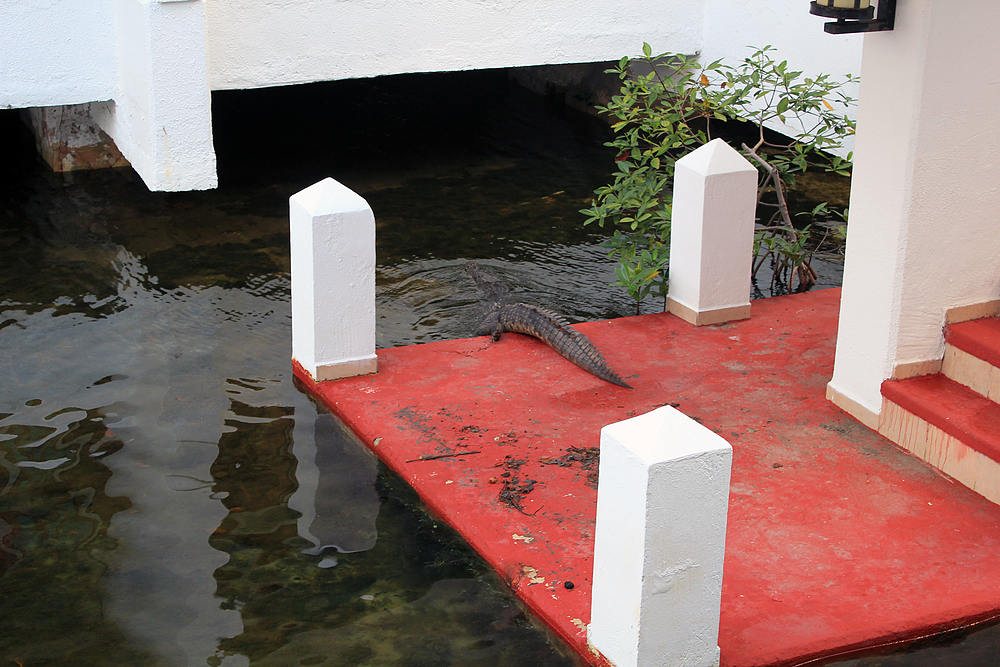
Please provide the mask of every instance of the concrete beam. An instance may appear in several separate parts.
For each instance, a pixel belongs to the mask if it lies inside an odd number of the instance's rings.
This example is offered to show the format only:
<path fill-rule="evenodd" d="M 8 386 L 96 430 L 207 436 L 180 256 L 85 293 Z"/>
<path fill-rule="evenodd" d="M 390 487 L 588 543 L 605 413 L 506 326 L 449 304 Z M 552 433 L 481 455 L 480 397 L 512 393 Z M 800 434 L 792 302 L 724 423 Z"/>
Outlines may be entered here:
<path fill-rule="evenodd" d="M 130 166 L 128 162 L 111 139 L 95 122 L 90 112 L 90 104 L 34 107 L 21 112 L 34 132 L 36 145 L 40 154 L 53 170 L 58 172 Z"/>
<path fill-rule="evenodd" d="M 92 104 L 92 114 L 99 125 L 114 141 L 151 191 L 205 190 L 217 187 L 216 161 L 212 136 L 211 102 L 207 76 L 207 51 L 203 0 L 114 0 L 118 73 L 118 88 L 113 102 Z"/>

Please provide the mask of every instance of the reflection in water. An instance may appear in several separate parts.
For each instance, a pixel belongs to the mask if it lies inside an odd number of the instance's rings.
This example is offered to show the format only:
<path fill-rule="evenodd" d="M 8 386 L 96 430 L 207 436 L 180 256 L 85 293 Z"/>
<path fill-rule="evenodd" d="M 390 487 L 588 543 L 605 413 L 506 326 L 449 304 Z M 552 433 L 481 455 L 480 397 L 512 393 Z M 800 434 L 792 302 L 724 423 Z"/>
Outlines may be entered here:
<path fill-rule="evenodd" d="M 97 408 L 54 411 L 36 398 L 28 400 L 17 423 L 0 420 L 0 460 L 4 468 L 0 482 L 0 534 L 0 656 L 11 658 L 20 654 L 22 663 L 52 664 L 66 654 L 71 656 L 99 644 L 111 644 L 122 650 L 111 651 L 113 659 L 143 659 L 143 652 L 126 647 L 118 627 L 101 619 L 100 581 L 107 568 L 99 556 L 118 546 L 107 534 L 112 516 L 129 508 L 128 498 L 107 496 L 105 486 L 112 473 L 102 459 L 122 447 L 122 443 L 105 424 L 106 409 Z M 18 653 L 12 650 L 16 636 L 30 638 L 29 649 Z"/>
<path fill-rule="evenodd" d="M 361 442 L 332 415 L 318 415 L 314 421 L 312 434 L 297 434 L 295 438 L 298 490 L 288 501 L 288 506 L 300 514 L 297 533 L 313 543 L 306 553 L 318 554 L 331 547 L 342 554 L 369 550 L 375 546 L 377 539 L 376 521 L 381 503 L 375 489 L 378 471 L 378 460 Z M 320 563 L 322 567 L 337 565 L 336 557 L 329 555 Z"/>
<path fill-rule="evenodd" d="M 511 665 L 562 662 L 459 539 L 426 515 L 403 484 L 380 470 L 373 456 L 293 386 L 288 351 L 290 329 L 287 275 L 252 277 L 241 290 L 212 286 L 158 288 L 139 259 L 121 247 L 115 260 L 119 271 L 111 312 L 87 313 L 85 299 L 70 313 L 6 306 L 3 315 L 16 323 L 2 331 L 4 346 L 19 353 L 0 358 L 0 375 L 8 379 L 0 422 L 0 534 L 0 654 L 24 665 L 220 665 L 283 664 L 289 654 L 321 664 L 399 664 L 398 655 L 433 655 L 444 664 L 469 664 L 473 659 Z M 352 662 L 365 655 L 376 662 Z"/>
<path fill-rule="evenodd" d="M 6 666 L 359 665 L 571 665 L 526 617 L 486 567 L 455 534 L 427 514 L 411 491 L 294 386 L 290 362 L 287 196 L 327 174 L 325 164 L 305 181 L 169 195 L 147 193 L 126 171 L 54 175 L 37 166 L 29 140 L 9 124 L 0 128 L 20 138 L 24 168 L 0 177 L 0 663 Z M 463 335 L 474 295 L 462 270 L 464 252 L 451 236 L 428 234 L 422 249 L 412 233 L 387 246 L 396 231 L 412 226 L 395 198 L 422 199 L 430 181 L 388 177 L 395 187 L 367 192 L 386 209 L 380 274 L 380 345 Z M 534 235 L 546 235 L 541 216 L 575 210 L 593 185 L 571 166 L 566 192 L 546 201 L 547 192 L 515 193 Z M 513 174 L 526 166 L 508 155 L 483 154 L 468 175 L 449 158 L 450 188 L 483 183 L 484 174 Z M 544 259 L 545 247 L 509 237 L 498 244 L 510 255 L 501 268 L 515 272 Z M 603 278 L 590 304 L 573 304 L 580 316 L 614 306 Z M 572 231 L 567 252 L 594 245 L 589 235 Z M 585 282 L 594 271 L 584 268 L 564 279 Z M 485 204 L 492 212 L 499 190 L 487 188 Z"/>

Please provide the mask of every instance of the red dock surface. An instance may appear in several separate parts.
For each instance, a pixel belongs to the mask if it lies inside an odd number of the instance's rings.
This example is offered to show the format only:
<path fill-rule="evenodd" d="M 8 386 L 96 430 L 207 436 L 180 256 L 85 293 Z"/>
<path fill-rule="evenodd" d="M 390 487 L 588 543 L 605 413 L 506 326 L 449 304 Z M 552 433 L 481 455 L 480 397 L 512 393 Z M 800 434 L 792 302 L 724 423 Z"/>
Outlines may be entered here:
<path fill-rule="evenodd" d="M 734 448 L 719 644 L 724 666 L 791 665 L 965 625 L 1000 614 L 1000 508 L 939 473 L 849 417 L 825 399 L 825 386 L 832 374 L 840 291 L 822 291 L 754 302 L 751 320 L 698 329 L 667 313 L 578 325 L 634 389 L 613 386 L 580 370 L 534 339 L 507 333 L 497 344 L 484 337 L 378 351 L 379 374 L 315 385 L 298 366 L 297 376 L 418 492 L 431 509 L 460 531 L 545 623 L 579 653 L 599 665 L 586 646 L 586 625 L 589 621 L 596 495 L 592 455 L 602 426 L 670 404 L 722 435 Z"/>

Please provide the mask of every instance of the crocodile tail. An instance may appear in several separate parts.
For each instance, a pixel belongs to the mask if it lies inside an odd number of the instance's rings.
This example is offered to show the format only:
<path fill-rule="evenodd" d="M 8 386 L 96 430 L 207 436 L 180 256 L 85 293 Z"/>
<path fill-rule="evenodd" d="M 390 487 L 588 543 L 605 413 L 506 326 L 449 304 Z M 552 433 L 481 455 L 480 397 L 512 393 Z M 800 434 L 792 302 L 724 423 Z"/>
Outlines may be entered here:
<path fill-rule="evenodd" d="M 504 331 L 513 331 L 533 336 L 541 340 L 566 359 L 597 377 L 613 384 L 627 388 L 631 388 L 623 379 L 608 366 L 602 354 L 586 336 L 572 328 L 567 321 L 554 312 L 527 304 L 520 303 L 503 306 L 498 310 L 499 322 Z"/>

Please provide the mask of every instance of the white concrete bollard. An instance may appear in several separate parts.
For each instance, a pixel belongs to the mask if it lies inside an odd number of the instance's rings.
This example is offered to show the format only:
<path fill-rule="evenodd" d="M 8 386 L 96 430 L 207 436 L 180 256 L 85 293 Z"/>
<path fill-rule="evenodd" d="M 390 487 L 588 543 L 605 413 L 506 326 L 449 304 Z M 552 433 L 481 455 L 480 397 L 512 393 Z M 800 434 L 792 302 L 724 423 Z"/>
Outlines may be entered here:
<path fill-rule="evenodd" d="M 617 667 L 710 667 L 719 665 L 718 637 L 732 451 L 731 446 L 719 436 L 671 407 L 664 407 L 637 417 L 605 426 L 601 434 L 591 622 L 588 628 L 588 641 Z"/>
<path fill-rule="evenodd" d="M 362 197 L 329 177 L 293 195 L 290 199 L 290 222 L 292 313 L 292 355 L 317 382 L 377 372 L 375 345 L 375 222 L 372 210 Z"/>
<path fill-rule="evenodd" d="M 716 139 L 676 161 L 672 213 L 669 276 L 668 311 L 698 326 L 748 318 L 750 314 L 751 269 L 758 172 L 744 157 L 720 139 Z"/>

